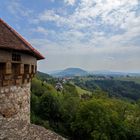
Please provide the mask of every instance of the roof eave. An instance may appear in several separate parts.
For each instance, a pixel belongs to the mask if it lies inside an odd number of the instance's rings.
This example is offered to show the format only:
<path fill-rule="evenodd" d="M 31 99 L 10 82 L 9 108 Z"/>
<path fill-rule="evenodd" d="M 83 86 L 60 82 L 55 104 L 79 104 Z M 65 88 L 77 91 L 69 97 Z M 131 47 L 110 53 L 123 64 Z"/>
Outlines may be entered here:
<path fill-rule="evenodd" d="M 17 37 L 29 48 L 37 59 L 38 60 L 46 59 L 45 58 L 45 57 L 39 53 L 36 49 L 32 47 L 32 45 L 28 42 L 18 33 L 4 21 L 0 18 L 0 22 L 2 22 L 12 33 L 13 31 L 14 36 L 15 34 L 16 36 Z"/>

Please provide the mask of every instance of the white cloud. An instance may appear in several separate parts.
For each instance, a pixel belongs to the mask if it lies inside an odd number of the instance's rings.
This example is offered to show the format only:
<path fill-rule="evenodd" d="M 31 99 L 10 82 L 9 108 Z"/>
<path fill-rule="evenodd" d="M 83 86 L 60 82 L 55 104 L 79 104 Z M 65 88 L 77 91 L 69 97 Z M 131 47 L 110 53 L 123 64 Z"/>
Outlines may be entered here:
<path fill-rule="evenodd" d="M 88 66 L 93 67 L 90 63 L 92 63 L 90 59 L 92 59 L 95 64 L 98 60 L 100 65 L 96 64 L 95 65 L 100 68 L 102 63 L 102 69 L 104 65 L 108 65 L 117 69 L 125 66 L 127 62 L 126 69 L 131 69 L 132 66 L 140 69 L 137 62 L 131 63 L 136 60 L 139 61 L 140 48 L 138 45 L 134 45 L 135 43 L 135 38 L 140 37 L 140 17 L 136 15 L 136 8 L 138 5 L 138 0 L 81 0 L 76 9 L 71 13 L 66 15 L 62 15 L 61 13 L 56 12 L 56 10 L 47 10 L 40 14 L 38 20 L 41 24 L 42 22 L 47 24 L 48 21 L 52 21 L 62 30 L 53 35 L 56 37 L 57 42 L 53 42 L 45 43 L 47 47 L 43 47 L 44 52 L 45 50 L 51 55 L 66 56 L 64 55 L 73 56 L 79 56 L 83 62 L 85 62 L 82 57 L 90 62 L 86 62 Z M 71 64 L 76 61 L 75 57 L 71 57 Z M 45 32 L 41 27 L 39 31 L 45 34 Z M 67 27 L 66 30 L 62 28 Z M 131 65 L 129 67 L 129 61 Z M 99 61 L 102 60 L 103 62 Z"/>
<path fill-rule="evenodd" d="M 14 14 L 16 18 L 29 17 L 30 17 L 30 16 L 33 12 L 33 11 L 29 9 L 24 7 L 25 6 L 22 6 L 19 0 L 11 0 L 11 1 L 7 3 L 7 7 L 8 11 L 10 11 L 11 14 L 12 12 L 13 16 Z"/>
<path fill-rule="evenodd" d="M 74 5 L 75 4 L 75 0 L 65 0 L 63 1 L 69 5 Z"/>
<path fill-rule="evenodd" d="M 100 17 L 102 22 L 105 24 L 117 25 L 121 25 L 129 15 L 130 14 L 131 14 L 133 8 L 138 5 L 138 0 L 106 0 L 107 1 L 99 0 L 81 0 L 81 2 L 79 6 L 76 11 L 77 18 L 78 17 L 82 19 L 84 19 L 97 20 L 94 18 L 99 17 Z"/>
<path fill-rule="evenodd" d="M 127 22 L 127 18 L 129 18 L 133 14 L 134 14 L 133 10 L 138 4 L 138 0 L 105 0 L 107 1 L 99 0 L 81 0 L 81 1 L 75 10 L 76 11 L 72 14 L 65 16 L 58 14 L 53 10 L 47 10 L 40 15 L 39 19 L 42 21 L 52 21 L 56 22 L 59 26 L 63 26 L 66 25 L 72 28 L 82 28 L 92 26 L 96 26 L 97 22 L 96 23 L 96 18 L 100 18 L 100 24 L 104 24 L 116 26 L 119 26 L 123 28 L 123 24 Z M 75 1 L 66 0 L 68 1 L 66 2 L 72 3 Z"/>
<path fill-rule="evenodd" d="M 47 10 L 45 11 L 40 15 L 39 19 L 42 21 L 55 21 L 59 20 L 59 17 L 61 17 L 54 12 L 56 11 L 51 10 Z"/>
<path fill-rule="evenodd" d="M 84 44 L 76 44 L 76 42 L 70 47 L 65 47 L 58 44 L 54 42 L 51 42 L 46 39 L 36 39 L 31 41 L 34 46 L 39 46 L 40 48 L 40 52 L 46 56 L 46 62 L 43 62 L 39 64 L 40 69 L 44 71 L 45 72 L 51 70 L 57 69 L 61 69 L 72 66 L 85 68 L 86 69 L 91 70 L 102 69 L 121 70 L 132 70 L 139 69 L 139 61 L 140 47 L 130 46 L 123 47 L 119 46 L 111 46 L 100 48 L 98 47 L 86 46 L 86 48 Z"/>
<path fill-rule="evenodd" d="M 25 19 L 33 26 L 25 26 L 28 28 L 27 32 L 27 36 L 32 35 L 33 39 L 32 38 L 31 42 L 35 47 L 39 48 L 39 51 L 46 56 L 47 64 L 48 67 L 45 67 L 43 63 L 39 66 L 45 69 L 51 68 L 53 69 L 57 67 L 60 68 L 66 66 L 73 66 L 73 65 L 90 69 L 94 68 L 101 69 L 99 68 L 129 69 L 133 68 L 140 69 L 139 60 L 140 62 L 140 49 L 139 45 L 140 41 L 135 42 L 135 39 L 139 37 L 140 39 L 140 15 L 136 14 L 136 10 L 138 7 L 139 0 L 77 0 L 59 0 L 60 4 L 65 3 L 62 7 L 48 8 L 38 14 L 34 12 L 20 3 L 20 0 L 7 0 L 7 8 L 14 17 L 17 17 L 22 20 Z M 50 4 L 55 4 L 56 0 L 48 0 L 48 2 L 55 2 Z M 59 62 L 56 64 L 57 60 Z"/>
<path fill-rule="evenodd" d="M 115 49 L 118 49 L 124 46 L 128 45 L 129 41 L 134 38 L 140 35 L 140 28 L 139 26 L 140 22 L 140 18 L 135 16 L 135 11 L 131 10 L 136 6 L 137 6 L 138 2 L 137 0 L 105 0 L 107 1 L 99 0 L 81 0 L 81 1 L 73 14 L 65 16 L 58 14 L 53 10 L 48 10 L 41 14 L 39 18 L 40 21 L 52 21 L 56 23 L 60 28 L 64 26 L 64 25 L 68 27 L 69 28 L 68 30 L 64 30 L 58 33 L 57 32 L 56 38 L 61 41 L 64 46 L 69 48 L 73 48 L 74 52 L 79 52 L 74 50 L 76 50 L 76 49 L 81 51 L 80 46 L 81 48 L 85 48 L 83 52 L 85 52 L 88 50 L 88 52 L 94 52 L 86 47 L 97 48 L 96 50 L 107 51 L 113 50 L 118 51 Z M 106 26 L 106 25 L 111 26 L 115 28 L 121 28 L 125 30 L 123 33 L 119 34 L 115 34 L 109 37 L 106 35 L 110 32 L 105 32 L 104 30 L 100 31 L 94 31 L 98 28 L 100 28 L 100 24 Z M 101 17 L 100 18 L 99 26 L 96 20 L 97 17 Z M 87 38 L 87 42 L 81 42 L 81 40 Z M 86 29 L 85 30 L 84 32 L 79 31 L 82 29 Z M 100 48 L 98 49 L 98 47 L 102 47 Z M 70 51 L 73 49 L 69 50 Z"/>
<path fill-rule="evenodd" d="M 44 35 L 48 35 L 48 31 L 44 28 L 40 26 L 39 26 L 34 30 L 33 31 L 44 34 Z"/>
<path fill-rule="evenodd" d="M 33 34 L 36 33 L 44 35 L 44 37 L 48 38 L 46 37 L 51 36 L 55 36 L 56 34 L 57 33 L 53 30 L 49 29 L 47 29 L 41 26 L 37 26 L 36 28 L 32 29 L 30 29 L 32 33 L 33 31 Z"/>
<path fill-rule="evenodd" d="M 55 13 L 55 11 L 53 10 L 45 10 L 44 12 L 39 15 L 38 21 L 42 21 L 45 22 L 50 21 L 54 22 L 59 26 L 61 26 L 67 23 L 68 23 L 69 19 L 68 19 L 65 17 L 58 15 L 60 14 Z"/>

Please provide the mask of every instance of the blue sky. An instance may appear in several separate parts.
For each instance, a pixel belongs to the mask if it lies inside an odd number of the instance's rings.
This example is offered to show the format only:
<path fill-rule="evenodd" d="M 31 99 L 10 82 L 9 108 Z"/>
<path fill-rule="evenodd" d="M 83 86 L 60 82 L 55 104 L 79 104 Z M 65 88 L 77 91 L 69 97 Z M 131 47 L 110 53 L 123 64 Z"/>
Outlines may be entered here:
<path fill-rule="evenodd" d="M 41 0 L 37 1 L 33 0 L 0 0 L 0 17 L 4 20 L 11 26 L 15 29 L 26 39 L 38 50 L 47 58 L 42 61 L 38 62 L 38 70 L 45 72 L 72 67 L 79 67 L 88 70 L 104 70 L 121 71 L 140 72 L 140 0 Z"/>

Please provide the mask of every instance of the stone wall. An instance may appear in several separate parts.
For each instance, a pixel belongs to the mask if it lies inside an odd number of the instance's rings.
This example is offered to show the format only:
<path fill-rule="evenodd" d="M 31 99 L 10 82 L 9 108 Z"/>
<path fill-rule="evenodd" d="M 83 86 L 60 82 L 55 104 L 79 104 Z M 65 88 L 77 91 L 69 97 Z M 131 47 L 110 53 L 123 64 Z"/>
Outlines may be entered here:
<path fill-rule="evenodd" d="M 30 123 L 30 83 L 26 84 L 21 85 L 23 86 L 12 86 L 0 87 L 0 126 L 3 120 L 6 120 L 8 122 L 10 122 L 14 120 L 19 120 L 28 121 L 26 122 Z"/>
<path fill-rule="evenodd" d="M 23 86 L 10 86 L 0 87 L 0 140 L 66 140 L 66 139 L 52 131 L 46 129 L 40 126 L 30 124 L 30 83 L 26 84 L 21 85 Z"/>
<path fill-rule="evenodd" d="M 3 121 L 2 124 L 1 126 L 0 124 L 0 140 L 66 140 L 66 139 L 59 135 L 54 132 L 51 131 L 44 128 L 43 127 L 32 124 L 30 124 L 24 121 L 13 121 L 9 123 L 7 121 Z"/>

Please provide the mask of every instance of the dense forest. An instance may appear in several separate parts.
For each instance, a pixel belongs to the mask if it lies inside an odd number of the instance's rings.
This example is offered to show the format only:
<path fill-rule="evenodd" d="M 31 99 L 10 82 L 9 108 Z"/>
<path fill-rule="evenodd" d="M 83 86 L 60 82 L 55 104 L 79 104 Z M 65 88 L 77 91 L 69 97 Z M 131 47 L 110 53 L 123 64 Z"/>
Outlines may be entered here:
<path fill-rule="evenodd" d="M 140 139 L 140 100 L 134 101 L 132 102 L 128 100 L 123 100 L 123 98 L 118 98 L 110 97 L 107 90 L 105 91 L 101 88 L 97 87 L 93 89 L 94 85 L 92 86 L 91 82 L 89 83 L 90 87 L 85 86 L 80 83 L 76 85 L 72 82 L 63 83 L 63 90 L 58 92 L 55 88 L 56 79 L 53 78 L 48 75 L 43 74 L 39 73 L 33 80 L 32 83 L 31 106 L 31 121 L 36 124 L 41 125 L 58 133 L 69 139 L 78 140 L 122 140 L 120 139 L 127 140 L 135 140 Z M 85 93 L 80 94 L 80 91 L 85 91 Z M 110 86 L 111 83 L 107 84 L 104 86 Z M 101 87 L 103 82 L 99 83 Z M 47 78 L 47 82 L 43 81 Z M 78 85 L 81 86 L 77 88 Z M 88 92 L 89 88 L 91 90 Z M 116 92 L 115 90 L 111 92 Z"/>
<path fill-rule="evenodd" d="M 140 99 L 140 84 L 136 83 L 135 81 L 131 81 L 131 80 L 129 77 L 130 81 L 126 81 L 116 80 L 115 78 L 109 79 L 105 78 L 107 79 L 101 80 L 94 80 L 94 77 L 93 76 L 89 76 L 87 77 L 76 77 L 72 80 L 74 83 L 82 88 L 83 88 L 92 92 L 97 89 L 100 88 L 104 91 L 106 91 L 110 97 L 121 98 L 121 99 L 132 100 L 132 101 L 135 100 L 135 101 L 139 99 Z M 104 78 L 103 76 L 102 78 Z"/>

